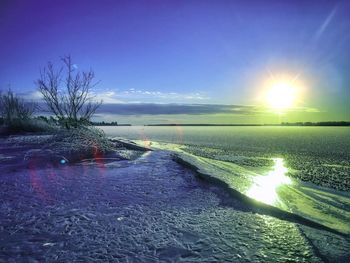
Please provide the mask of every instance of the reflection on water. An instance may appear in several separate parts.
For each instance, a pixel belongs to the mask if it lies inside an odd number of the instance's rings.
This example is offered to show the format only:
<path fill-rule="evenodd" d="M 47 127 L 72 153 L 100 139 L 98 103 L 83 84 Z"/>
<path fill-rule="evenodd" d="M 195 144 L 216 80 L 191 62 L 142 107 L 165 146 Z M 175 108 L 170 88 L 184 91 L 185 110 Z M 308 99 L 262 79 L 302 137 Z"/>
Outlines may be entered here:
<path fill-rule="evenodd" d="M 285 167 L 282 158 L 273 158 L 274 163 L 273 170 L 268 173 L 267 175 L 263 176 L 258 176 L 254 178 L 253 184 L 248 190 L 246 194 L 250 197 L 261 202 L 272 205 L 277 203 L 278 199 L 277 189 L 281 186 L 291 184 L 291 179 L 285 175 L 288 171 L 288 168 Z"/>

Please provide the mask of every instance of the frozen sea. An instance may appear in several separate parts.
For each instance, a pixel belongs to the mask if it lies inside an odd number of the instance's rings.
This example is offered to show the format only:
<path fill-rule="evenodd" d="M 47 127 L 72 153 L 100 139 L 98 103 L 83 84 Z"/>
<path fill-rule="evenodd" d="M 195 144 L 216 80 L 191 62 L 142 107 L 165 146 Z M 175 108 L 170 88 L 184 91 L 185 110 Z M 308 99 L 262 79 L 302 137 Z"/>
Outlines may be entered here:
<path fill-rule="evenodd" d="M 101 127 L 109 137 L 121 137 L 141 141 L 147 146 L 152 141 L 172 143 L 185 146 L 192 153 L 209 158 L 222 160 L 255 167 L 263 166 L 264 160 L 258 158 L 283 158 L 286 165 L 290 170 L 289 175 L 296 177 L 304 181 L 309 181 L 324 186 L 339 190 L 350 190 L 350 127 L 290 127 L 268 126 L 233 126 L 213 126 L 209 127 L 201 126 L 171 126 L 167 127 L 151 126 L 122 126 L 118 127 Z"/>
<path fill-rule="evenodd" d="M 339 168 L 348 169 L 347 159 L 342 156 L 349 150 L 345 147 L 336 149 L 330 154 L 320 146 L 319 155 L 301 151 L 303 143 L 298 146 L 291 142 L 286 146 L 285 139 L 271 138 L 269 147 L 266 132 L 262 132 L 259 140 L 249 135 L 248 131 L 256 133 L 255 129 L 237 129 L 231 143 L 225 143 L 224 133 L 230 134 L 234 127 L 152 127 L 105 127 L 105 132 L 111 137 L 121 137 L 136 140 L 147 146 L 164 148 L 156 151 L 147 152 L 140 157 L 122 160 L 117 158 L 93 159 L 80 163 L 65 165 L 46 163 L 39 158 L 23 159 L 28 148 L 21 138 L 0 138 L 1 157 L 0 162 L 0 262 L 39 262 L 43 261 L 80 262 L 110 261 L 117 262 L 349 262 L 350 241 L 349 234 L 345 234 L 349 217 L 348 190 L 331 190 L 308 182 L 301 188 L 293 188 L 302 194 L 309 193 L 307 200 L 317 200 L 326 193 L 322 201 L 327 206 L 316 207 L 310 216 L 319 219 L 330 210 L 321 211 L 325 207 L 331 207 L 332 216 L 318 226 L 282 211 L 278 213 L 268 207 L 256 206 L 240 198 L 235 198 L 221 187 L 204 180 L 190 169 L 176 162 L 172 152 L 163 149 L 176 149 L 179 145 L 184 154 L 196 157 L 200 167 L 215 175 L 220 170 L 221 180 L 234 178 L 230 187 L 234 188 L 244 175 L 254 173 L 254 178 L 273 178 L 282 175 L 299 180 L 298 169 L 290 174 L 293 157 L 300 161 L 308 160 L 312 163 L 310 167 L 323 167 L 335 172 Z M 328 140 L 335 149 L 333 142 L 338 141 L 340 146 L 346 143 L 347 129 L 340 130 L 339 134 L 329 133 Z M 257 196 L 264 184 L 260 183 L 251 187 L 253 196 Z M 320 144 L 322 136 L 317 140 L 309 133 L 310 143 Z M 207 130 L 215 131 L 220 135 L 209 137 Z M 43 146 L 38 143 L 29 146 L 38 149 Z M 332 228 L 334 221 L 341 229 Z M 226 177 L 225 169 L 233 173 Z M 294 141 L 293 132 L 287 132 Z M 304 202 L 303 207 L 307 207 L 311 203 Z M 31 137 L 23 138 L 33 143 Z M 278 129 L 270 129 L 279 135 Z M 245 183 L 237 186 L 244 188 Z"/>
<path fill-rule="evenodd" d="M 302 216 L 321 224 L 347 234 L 350 233 L 350 166 L 350 127 L 310 127 L 248 126 L 191 126 L 127 126 L 125 127 L 103 127 L 107 135 L 111 137 L 120 137 L 132 139 L 146 146 L 181 150 L 185 163 L 197 167 L 197 171 L 206 175 L 210 175 L 223 182 L 230 188 L 258 201 Z"/>

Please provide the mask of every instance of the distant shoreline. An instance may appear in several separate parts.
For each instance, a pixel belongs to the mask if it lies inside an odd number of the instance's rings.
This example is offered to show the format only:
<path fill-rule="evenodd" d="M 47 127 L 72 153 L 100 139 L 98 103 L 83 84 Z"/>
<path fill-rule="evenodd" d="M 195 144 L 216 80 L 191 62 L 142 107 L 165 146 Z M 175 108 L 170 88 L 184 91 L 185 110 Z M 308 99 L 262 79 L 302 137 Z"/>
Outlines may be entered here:
<path fill-rule="evenodd" d="M 284 126 L 333 126 L 350 126 L 350 122 L 334 122 L 330 123 L 326 122 L 322 122 L 318 123 L 291 123 L 271 124 L 148 124 L 143 126 L 254 126 Z"/>
<path fill-rule="evenodd" d="M 107 123 L 92 123 L 93 126 L 166 126 L 164 127 L 173 126 L 202 126 L 204 127 L 209 126 L 207 127 L 214 126 L 232 126 L 230 127 L 241 126 L 255 127 L 262 126 L 278 126 L 282 127 L 289 126 L 299 126 L 308 127 L 312 126 L 321 127 L 332 127 L 336 126 L 339 127 L 343 127 L 350 126 L 350 122 L 345 121 L 335 122 L 329 121 L 331 122 L 300 122 L 292 123 L 284 122 L 280 124 L 204 124 L 206 123 L 198 124 L 183 124 L 179 123 L 157 124 L 146 124 L 142 125 L 142 124 L 138 125 L 126 124 L 117 124 L 117 122 Z"/>

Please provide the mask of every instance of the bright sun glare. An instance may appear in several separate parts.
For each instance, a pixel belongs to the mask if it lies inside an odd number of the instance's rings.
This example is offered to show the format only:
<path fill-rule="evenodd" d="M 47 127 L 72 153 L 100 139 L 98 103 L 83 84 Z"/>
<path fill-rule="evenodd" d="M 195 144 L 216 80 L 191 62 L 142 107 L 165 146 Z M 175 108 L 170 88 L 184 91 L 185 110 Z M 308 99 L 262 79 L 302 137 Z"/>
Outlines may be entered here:
<path fill-rule="evenodd" d="M 277 192 L 278 188 L 284 185 L 288 185 L 292 183 L 291 179 L 287 176 L 288 168 L 284 166 L 283 158 L 273 158 L 274 163 L 273 170 L 266 175 L 256 176 L 252 185 L 248 190 L 246 194 L 250 197 L 261 202 L 272 205 L 279 203 L 279 197 Z"/>
<path fill-rule="evenodd" d="M 278 110 L 282 110 L 290 108 L 293 106 L 296 98 L 296 87 L 290 82 L 277 82 L 272 84 L 270 88 L 267 91 L 266 96 L 266 100 L 269 106 L 273 108 Z"/>

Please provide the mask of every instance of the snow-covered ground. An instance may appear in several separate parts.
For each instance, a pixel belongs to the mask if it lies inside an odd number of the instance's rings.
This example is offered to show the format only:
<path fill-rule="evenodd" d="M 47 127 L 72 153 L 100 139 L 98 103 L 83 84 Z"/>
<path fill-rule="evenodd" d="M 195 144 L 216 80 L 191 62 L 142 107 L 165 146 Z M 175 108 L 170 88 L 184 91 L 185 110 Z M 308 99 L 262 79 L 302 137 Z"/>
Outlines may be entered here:
<path fill-rule="evenodd" d="M 55 261 L 70 262 L 75 261 L 170 262 L 321 262 L 326 259 L 332 262 L 349 262 L 350 243 L 348 238 L 326 231 L 315 229 L 305 225 L 275 218 L 263 209 L 252 206 L 232 197 L 222 189 L 198 178 L 195 173 L 174 161 L 171 152 L 159 150 L 145 153 L 139 158 L 126 158 L 122 160 L 118 152 L 118 158 L 99 159 L 71 165 L 42 161 L 36 157 L 22 162 L 21 157 L 25 150 L 19 144 L 12 151 L 9 145 L 2 147 L 0 167 L 0 261 L 10 262 L 27 261 Z"/>

